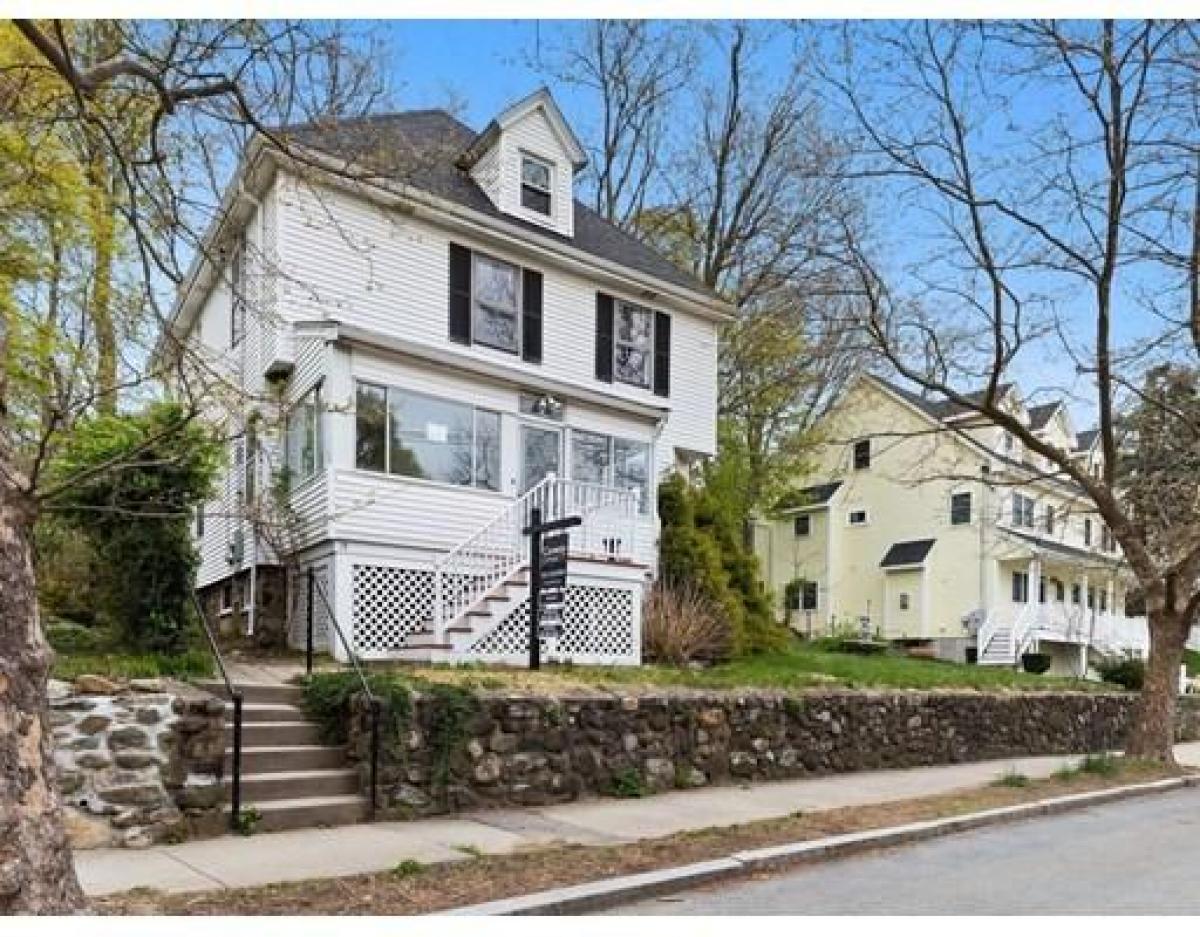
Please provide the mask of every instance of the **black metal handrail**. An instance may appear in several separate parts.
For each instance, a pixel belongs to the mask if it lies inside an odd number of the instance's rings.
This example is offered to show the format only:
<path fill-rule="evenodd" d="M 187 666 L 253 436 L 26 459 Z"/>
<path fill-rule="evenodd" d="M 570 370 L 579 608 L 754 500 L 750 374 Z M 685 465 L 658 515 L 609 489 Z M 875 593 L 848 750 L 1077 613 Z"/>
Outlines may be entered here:
<path fill-rule="evenodd" d="M 326 610 L 329 621 L 338 637 L 350 663 L 360 682 L 371 712 L 370 737 L 370 804 L 369 808 L 370 820 L 375 818 L 377 806 L 378 773 L 380 738 L 379 734 L 380 702 L 370 687 L 357 655 L 343 632 L 323 587 L 315 578 L 313 568 L 307 570 L 308 600 L 306 614 L 306 667 L 308 676 L 312 675 L 314 626 L 313 601 L 314 591 L 319 595 Z"/>
<path fill-rule="evenodd" d="M 242 753 L 243 693 L 237 689 L 230 678 L 215 637 L 210 628 L 202 606 L 194 590 L 190 596 L 233 707 L 233 758 L 231 782 L 231 810 L 230 827 L 237 832 L 241 826 L 241 773 Z"/>

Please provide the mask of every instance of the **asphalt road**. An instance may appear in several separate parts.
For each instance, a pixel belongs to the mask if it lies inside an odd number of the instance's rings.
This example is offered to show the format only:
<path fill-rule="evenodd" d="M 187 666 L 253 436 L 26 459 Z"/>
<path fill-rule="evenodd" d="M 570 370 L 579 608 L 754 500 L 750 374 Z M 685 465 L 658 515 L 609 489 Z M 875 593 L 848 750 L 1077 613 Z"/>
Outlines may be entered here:
<path fill-rule="evenodd" d="M 622 906 L 606 913 L 669 915 L 864 914 L 983 915 L 1028 914 L 1200 914 L 1200 788 L 1153 795 L 1053 817 L 988 828 L 772 875 Z"/>

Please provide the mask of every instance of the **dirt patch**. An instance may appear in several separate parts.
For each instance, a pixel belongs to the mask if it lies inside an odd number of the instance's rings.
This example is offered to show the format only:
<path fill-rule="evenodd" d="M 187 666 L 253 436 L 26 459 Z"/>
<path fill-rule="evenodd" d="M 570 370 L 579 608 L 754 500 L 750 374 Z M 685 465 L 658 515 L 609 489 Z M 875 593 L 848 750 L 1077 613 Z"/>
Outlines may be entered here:
<path fill-rule="evenodd" d="M 1076 774 L 1029 782 L 1024 786 L 992 786 L 934 797 L 811 813 L 729 827 L 708 829 L 616 846 L 553 846 L 504 856 L 486 856 L 430 865 L 403 863 L 389 872 L 188 895 L 169 895 L 139 890 L 95 900 L 92 908 L 103 914 L 228 914 L 395 915 L 421 914 L 610 877 L 681 865 L 728 855 L 732 852 L 902 824 L 1029 802 L 1054 796 L 1098 790 L 1177 775 L 1181 772 L 1148 765 L 1120 764 L 1113 775 Z"/>

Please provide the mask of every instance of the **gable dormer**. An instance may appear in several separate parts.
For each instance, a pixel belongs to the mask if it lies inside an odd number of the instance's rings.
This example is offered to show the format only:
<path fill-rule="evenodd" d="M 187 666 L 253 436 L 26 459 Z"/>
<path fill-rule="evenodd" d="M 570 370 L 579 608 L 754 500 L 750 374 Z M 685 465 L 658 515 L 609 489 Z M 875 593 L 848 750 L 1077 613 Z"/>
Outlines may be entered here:
<path fill-rule="evenodd" d="M 542 88 L 508 108 L 494 119 L 474 140 L 459 161 L 500 212 L 546 228 L 566 237 L 574 237 L 574 175 L 586 165 L 586 154 L 548 90 Z"/>

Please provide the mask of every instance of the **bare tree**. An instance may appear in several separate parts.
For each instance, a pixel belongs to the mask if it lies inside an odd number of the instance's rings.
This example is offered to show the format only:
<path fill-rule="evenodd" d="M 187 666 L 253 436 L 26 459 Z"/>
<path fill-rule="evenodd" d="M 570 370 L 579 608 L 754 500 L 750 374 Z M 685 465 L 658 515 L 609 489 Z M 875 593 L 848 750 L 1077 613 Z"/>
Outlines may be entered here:
<path fill-rule="evenodd" d="M 368 43 L 327 24 L 232 21 L 116 21 L 104 24 L 101 39 L 74 23 L 20 20 L 0 25 L 0 179 L 0 397 L 0 766 L 0 913 L 73 911 L 84 905 L 62 829 L 44 692 L 51 655 L 40 628 L 32 553 L 32 532 L 41 507 L 83 478 L 45 479 L 67 429 L 82 416 L 111 406 L 117 396 L 136 397 L 170 379 L 182 404 L 183 424 L 197 417 L 207 396 L 237 392 L 226 376 L 200 357 L 153 358 L 146 345 L 135 346 L 114 361 L 111 296 L 97 296 L 110 272 L 137 285 L 138 306 L 146 311 L 131 336 L 151 340 L 165 327 L 167 300 L 204 244 L 203 233 L 220 218 L 218 195 L 250 135 L 259 134 L 290 155 L 288 141 L 271 128 L 371 106 L 381 92 Z M 96 212 L 115 229 L 103 234 L 96 255 L 113 247 L 113 233 L 119 229 L 126 260 L 101 256 L 94 288 L 72 307 L 63 276 L 68 251 L 83 240 L 67 223 L 89 195 L 88 185 L 105 187 Z M 89 326 L 88 299 L 102 307 L 100 341 Z M 92 170 L 64 182 L 63 166 L 74 163 Z M 121 459 L 88 472 L 120 472 Z"/>
<path fill-rule="evenodd" d="M 916 386 L 1005 428 L 1090 500 L 1117 540 L 1145 596 L 1152 641 L 1146 679 L 1125 746 L 1128 754 L 1171 762 L 1178 673 L 1184 644 L 1200 608 L 1200 542 L 1194 490 L 1172 525 L 1181 537 L 1150 537 L 1136 514 L 1144 478 L 1121 474 L 1119 416 L 1123 409 L 1151 407 L 1175 422 L 1179 444 L 1195 440 L 1194 408 L 1173 408 L 1146 374 L 1166 362 L 1194 368 L 1200 353 L 1198 259 L 1200 252 L 1197 36 L 1192 25 L 1172 22 L 912 23 L 840 28 L 826 40 L 832 54 L 822 76 L 858 139 L 857 175 L 873 181 L 892 206 L 898 238 L 893 262 L 885 267 L 855 233 L 847 229 L 846 257 L 858 277 L 855 293 L 867 309 L 865 328 L 884 363 Z M 1020 373 L 1035 374 L 1039 385 L 1083 386 L 1096 415 L 1104 468 L 1095 476 L 1070 453 L 1048 442 L 1003 406 L 1002 386 Z"/>

